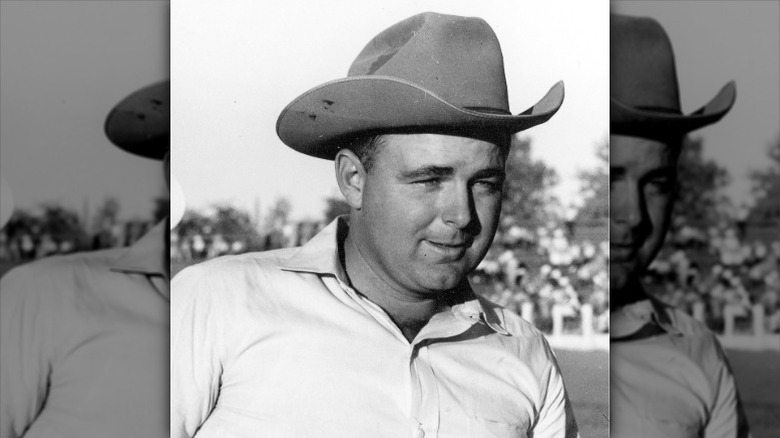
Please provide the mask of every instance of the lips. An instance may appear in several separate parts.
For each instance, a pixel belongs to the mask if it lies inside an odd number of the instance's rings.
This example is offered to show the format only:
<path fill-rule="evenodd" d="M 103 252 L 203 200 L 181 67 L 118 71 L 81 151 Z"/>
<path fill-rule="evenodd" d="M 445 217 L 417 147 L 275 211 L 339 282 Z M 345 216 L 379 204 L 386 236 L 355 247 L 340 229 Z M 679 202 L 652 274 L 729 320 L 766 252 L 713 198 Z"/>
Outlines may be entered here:
<path fill-rule="evenodd" d="M 450 261 L 460 259 L 465 253 L 468 248 L 472 245 L 473 241 L 469 240 L 453 241 L 445 241 L 443 242 L 431 240 L 424 240 L 433 251 L 441 256 L 445 260 Z"/>
<path fill-rule="evenodd" d="M 610 260 L 614 262 L 628 261 L 634 258 L 637 252 L 637 248 L 633 245 L 629 244 L 611 243 L 610 246 Z"/>

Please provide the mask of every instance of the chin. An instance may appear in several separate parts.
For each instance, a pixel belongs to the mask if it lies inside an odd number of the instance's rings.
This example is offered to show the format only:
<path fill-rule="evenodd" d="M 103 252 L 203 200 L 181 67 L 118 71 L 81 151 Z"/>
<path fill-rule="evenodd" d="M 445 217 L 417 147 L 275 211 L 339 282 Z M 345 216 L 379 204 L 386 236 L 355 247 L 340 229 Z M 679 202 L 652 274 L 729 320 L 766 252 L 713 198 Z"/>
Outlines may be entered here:
<path fill-rule="evenodd" d="M 431 291 L 441 292 L 451 290 L 457 288 L 464 280 L 466 276 L 461 270 L 449 269 L 445 270 L 438 270 L 434 272 L 429 272 L 426 276 L 424 286 Z"/>

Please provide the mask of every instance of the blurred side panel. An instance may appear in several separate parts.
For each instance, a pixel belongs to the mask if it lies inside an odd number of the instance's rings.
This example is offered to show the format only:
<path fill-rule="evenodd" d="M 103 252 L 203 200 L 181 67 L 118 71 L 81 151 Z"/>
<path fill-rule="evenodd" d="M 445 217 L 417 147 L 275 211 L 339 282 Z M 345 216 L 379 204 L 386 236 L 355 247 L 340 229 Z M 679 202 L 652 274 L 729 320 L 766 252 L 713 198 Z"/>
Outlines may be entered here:
<path fill-rule="evenodd" d="M 612 1 L 611 12 L 625 18 L 612 18 L 611 211 L 611 288 L 613 308 L 611 324 L 611 421 L 613 438 L 653 433 L 669 436 L 744 436 L 748 428 L 754 437 L 780 436 L 780 191 L 780 1 Z M 616 20 L 634 20 L 637 16 L 649 19 L 633 22 L 646 38 L 660 25 L 672 46 L 680 112 L 638 102 L 653 97 L 640 72 L 625 77 L 627 55 L 618 48 L 629 44 L 625 32 L 615 31 Z M 634 168 L 627 164 L 625 145 L 672 144 L 676 141 L 668 222 L 655 221 L 653 201 L 662 198 L 665 184 L 661 171 L 638 185 L 635 199 L 643 209 L 631 226 L 626 191 L 617 193 L 615 187 L 627 184 Z M 654 230 L 665 230 L 656 253 L 649 249 Z M 641 43 L 635 43 L 633 63 L 649 62 L 647 57 L 637 56 Z M 659 77 L 658 63 L 643 68 Z M 649 301 L 638 300 L 637 289 L 653 299 Z M 658 160 L 659 154 L 643 156 Z M 648 260 L 638 260 L 645 251 Z"/>
<path fill-rule="evenodd" d="M 68 436 L 97 437 L 167 437 L 168 421 L 168 192 L 164 168 L 169 136 L 168 59 L 169 3 L 161 1 L 1 1 L 0 10 L 0 166 L 3 181 L 0 240 L 0 434 L 3 438 Z"/>

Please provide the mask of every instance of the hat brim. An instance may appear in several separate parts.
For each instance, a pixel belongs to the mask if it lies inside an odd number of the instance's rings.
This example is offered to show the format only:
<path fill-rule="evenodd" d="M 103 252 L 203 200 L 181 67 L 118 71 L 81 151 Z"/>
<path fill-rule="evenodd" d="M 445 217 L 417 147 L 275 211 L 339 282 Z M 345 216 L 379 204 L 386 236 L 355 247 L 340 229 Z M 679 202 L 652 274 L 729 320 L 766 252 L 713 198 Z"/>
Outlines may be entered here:
<path fill-rule="evenodd" d="M 559 110 L 564 97 L 564 86 L 562 81 L 558 82 L 534 105 L 518 115 L 492 113 L 458 107 L 446 101 L 435 94 L 417 85 L 394 77 L 382 76 L 354 76 L 325 83 L 299 96 L 282 111 L 277 122 L 277 134 L 286 145 L 297 151 L 312 156 L 332 160 L 339 149 L 338 140 L 357 135 L 387 132 L 409 132 L 467 130 L 472 129 L 502 131 L 511 134 L 524 130 L 547 121 Z"/>
<path fill-rule="evenodd" d="M 122 149 L 133 154 L 162 161 L 168 151 L 170 144 L 170 81 L 164 81 L 143 88 L 131 94 L 118 103 L 110 112 L 107 117 L 104 126 L 105 134 L 112 143 Z"/>
<path fill-rule="evenodd" d="M 734 81 L 730 81 L 705 105 L 688 115 L 654 111 L 632 107 L 612 98 L 610 108 L 611 130 L 612 134 L 637 135 L 643 135 L 657 137 L 663 137 L 681 135 L 719 121 L 732 107 L 736 98 L 736 86 Z"/>

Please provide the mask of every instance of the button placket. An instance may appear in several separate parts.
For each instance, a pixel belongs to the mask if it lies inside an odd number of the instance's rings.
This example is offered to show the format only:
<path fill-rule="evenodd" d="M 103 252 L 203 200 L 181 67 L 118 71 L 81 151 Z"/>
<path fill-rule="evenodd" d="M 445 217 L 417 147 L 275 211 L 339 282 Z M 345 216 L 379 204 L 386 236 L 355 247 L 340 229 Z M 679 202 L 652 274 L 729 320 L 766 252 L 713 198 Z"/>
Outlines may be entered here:
<path fill-rule="evenodd" d="M 436 437 L 438 433 L 440 404 L 437 384 L 435 376 L 430 364 L 429 349 L 427 345 L 414 344 L 410 367 L 412 374 L 412 401 L 411 424 L 413 437 Z"/>

